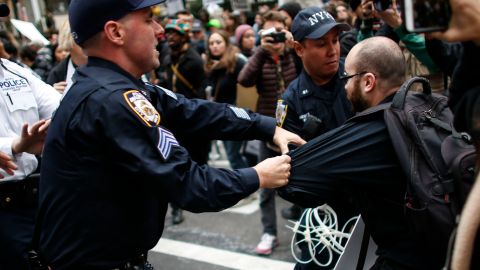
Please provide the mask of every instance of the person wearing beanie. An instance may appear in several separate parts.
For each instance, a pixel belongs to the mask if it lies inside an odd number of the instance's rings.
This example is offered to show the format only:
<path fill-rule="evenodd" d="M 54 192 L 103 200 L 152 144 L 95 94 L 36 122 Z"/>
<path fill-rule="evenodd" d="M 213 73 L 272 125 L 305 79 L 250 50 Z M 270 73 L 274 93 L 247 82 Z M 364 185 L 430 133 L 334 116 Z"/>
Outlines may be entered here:
<path fill-rule="evenodd" d="M 299 3 L 295 2 L 288 2 L 284 4 L 277 10 L 284 16 L 286 17 L 285 22 L 287 30 L 291 31 L 291 24 L 295 17 L 302 9 Z M 297 75 L 301 74 L 302 68 L 302 62 L 300 58 L 294 53 L 292 54 L 294 62 Z"/>
<path fill-rule="evenodd" d="M 248 57 L 250 57 L 253 53 L 253 51 L 255 47 L 255 33 L 253 29 L 250 25 L 246 24 L 241 24 L 243 25 L 238 26 L 235 31 L 235 37 L 237 46 L 240 48 L 242 54 Z"/>
<path fill-rule="evenodd" d="M 292 22 L 297 14 L 301 11 L 302 7 L 301 6 L 298 2 L 288 2 L 284 4 L 277 10 L 286 17 L 286 24 L 288 31 L 289 29 L 290 31 Z"/>

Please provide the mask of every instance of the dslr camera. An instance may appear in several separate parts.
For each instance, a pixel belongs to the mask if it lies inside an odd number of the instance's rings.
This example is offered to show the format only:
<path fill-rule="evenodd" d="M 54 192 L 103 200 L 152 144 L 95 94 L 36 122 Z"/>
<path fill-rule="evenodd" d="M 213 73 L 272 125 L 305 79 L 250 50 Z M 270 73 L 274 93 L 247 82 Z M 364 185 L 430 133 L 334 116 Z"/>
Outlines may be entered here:
<path fill-rule="evenodd" d="M 262 31 L 261 35 L 262 37 L 262 38 L 267 36 L 272 37 L 273 40 L 270 40 L 267 42 L 272 43 L 278 43 L 285 42 L 286 40 L 286 36 L 285 32 L 277 32 L 275 28 L 273 27 Z"/>

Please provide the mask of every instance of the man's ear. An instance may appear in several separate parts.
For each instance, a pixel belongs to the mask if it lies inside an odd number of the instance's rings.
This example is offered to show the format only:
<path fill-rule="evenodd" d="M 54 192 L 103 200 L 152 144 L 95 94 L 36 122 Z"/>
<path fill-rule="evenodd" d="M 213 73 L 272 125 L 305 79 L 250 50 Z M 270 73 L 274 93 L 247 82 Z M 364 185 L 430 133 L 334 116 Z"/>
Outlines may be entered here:
<path fill-rule="evenodd" d="M 293 45 L 296 53 L 300 58 L 302 58 L 304 51 L 304 49 L 303 45 L 299 42 L 298 41 L 294 41 Z"/>
<path fill-rule="evenodd" d="M 364 89 L 365 92 L 368 93 L 375 89 L 376 85 L 376 78 L 374 74 L 369 72 L 368 71 L 363 77 Z"/>
<path fill-rule="evenodd" d="M 104 28 L 104 32 L 107 39 L 114 43 L 118 45 L 123 45 L 124 43 L 124 34 L 125 34 L 124 30 L 122 26 L 119 22 L 113 21 L 109 21 L 105 24 Z"/>

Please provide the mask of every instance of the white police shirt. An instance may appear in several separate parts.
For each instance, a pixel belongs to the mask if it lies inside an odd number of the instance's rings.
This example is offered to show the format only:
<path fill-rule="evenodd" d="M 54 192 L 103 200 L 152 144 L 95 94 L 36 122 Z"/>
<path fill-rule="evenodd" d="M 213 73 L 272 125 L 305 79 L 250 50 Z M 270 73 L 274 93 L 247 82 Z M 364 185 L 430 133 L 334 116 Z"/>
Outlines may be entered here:
<path fill-rule="evenodd" d="M 40 120 L 51 118 L 53 112 L 58 107 L 61 95 L 52 87 L 33 75 L 31 71 L 5 59 L 0 59 L 0 150 L 13 157 L 14 161 L 18 167 L 13 176 L 6 174 L 2 169 L 0 171 L 5 177 L 0 181 L 17 180 L 23 179 L 37 168 L 38 162 L 34 155 L 26 153 L 20 153 L 13 156 L 11 147 L 13 139 L 21 135 L 22 127 L 24 123 L 28 123 L 29 127 Z"/>

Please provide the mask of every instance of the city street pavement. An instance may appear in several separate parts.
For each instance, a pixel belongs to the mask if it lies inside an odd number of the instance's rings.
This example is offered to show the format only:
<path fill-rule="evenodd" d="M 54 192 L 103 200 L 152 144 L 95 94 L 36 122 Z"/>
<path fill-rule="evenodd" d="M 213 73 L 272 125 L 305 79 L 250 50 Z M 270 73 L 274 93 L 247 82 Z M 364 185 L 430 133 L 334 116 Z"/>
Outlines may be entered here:
<path fill-rule="evenodd" d="M 156 269 L 181 270 L 227 270 L 231 269 L 260 270 L 280 270 L 294 269 L 294 260 L 291 254 L 290 247 L 292 232 L 284 226 L 289 222 L 281 217 L 280 212 L 282 208 L 287 207 L 291 204 L 276 196 L 277 210 L 278 234 L 280 244 L 270 256 L 259 256 L 255 254 L 254 249 L 260 239 L 262 232 L 258 202 L 258 191 L 234 207 L 218 213 L 206 213 L 196 214 L 184 211 L 185 221 L 178 225 L 171 225 L 170 209 L 165 220 L 165 228 L 162 238 L 154 249 L 149 254 L 149 260 Z M 217 167 L 229 167 L 223 148 L 219 145 L 220 154 L 213 148 L 210 165 Z"/>

